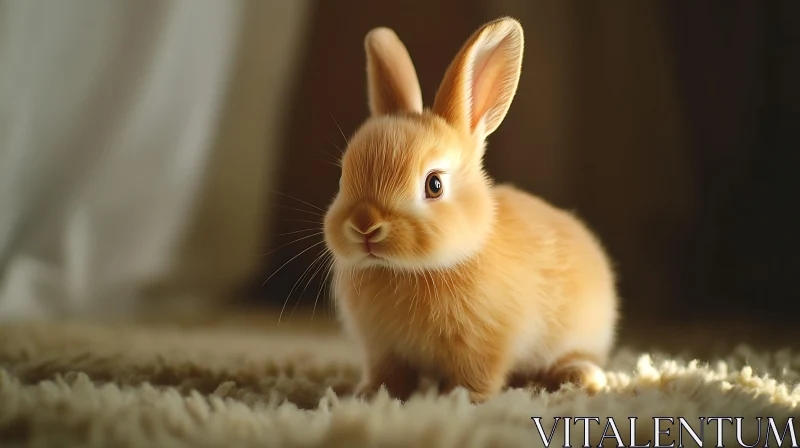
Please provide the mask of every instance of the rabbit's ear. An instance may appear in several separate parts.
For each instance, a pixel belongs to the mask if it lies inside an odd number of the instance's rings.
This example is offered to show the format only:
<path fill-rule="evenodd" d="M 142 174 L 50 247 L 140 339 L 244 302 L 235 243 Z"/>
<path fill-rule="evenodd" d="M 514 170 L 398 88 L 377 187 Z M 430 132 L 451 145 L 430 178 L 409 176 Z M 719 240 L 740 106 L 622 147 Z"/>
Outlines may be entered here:
<path fill-rule="evenodd" d="M 501 18 L 486 24 L 473 34 L 462 47 L 448 68 L 436 95 L 433 111 L 441 116 L 453 126 L 478 138 L 484 138 L 496 130 L 505 117 L 516 92 L 520 76 L 524 42 L 523 31 L 519 22 L 510 18 Z"/>
<path fill-rule="evenodd" d="M 374 116 L 404 112 L 421 113 L 423 107 L 421 91 L 416 72 L 408 51 L 395 32 L 388 28 L 381 27 L 371 30 L 366 36 L 364 42 L 367 59 L 367 68 L 368 90 L 370 112 Z"/>

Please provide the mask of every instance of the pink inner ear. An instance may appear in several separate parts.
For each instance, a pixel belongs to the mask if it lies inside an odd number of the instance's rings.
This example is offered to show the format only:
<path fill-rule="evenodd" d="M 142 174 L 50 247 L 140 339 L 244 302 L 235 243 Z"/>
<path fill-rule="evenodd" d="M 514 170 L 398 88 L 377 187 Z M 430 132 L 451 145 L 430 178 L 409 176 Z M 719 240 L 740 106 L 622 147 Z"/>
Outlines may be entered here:
<path fill-rule="evenodd" d="M 488 111 L 498 100 L 504 83 L 500 79 L 504 70 L 506 61 L 503 54 L 507 39 L 503 39 L 494 46 L 478 49 L 474 57 L 472 78 L 471 103 L 470 131 L 474 132 L 480 120 L 484 118 Z"/>

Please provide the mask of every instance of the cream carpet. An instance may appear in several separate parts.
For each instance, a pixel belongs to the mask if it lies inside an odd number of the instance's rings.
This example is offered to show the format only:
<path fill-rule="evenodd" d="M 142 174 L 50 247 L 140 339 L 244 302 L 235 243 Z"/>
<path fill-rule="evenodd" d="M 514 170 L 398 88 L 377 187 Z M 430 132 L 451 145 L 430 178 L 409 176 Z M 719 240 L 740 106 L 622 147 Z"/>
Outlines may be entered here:
<path fill-rule="evenodd" d="M 773 344 L 769 350 L 758 349 L 741 328 L 730 326 L 727 333 L 706 326 L 697 331 L 669 328 L 657 333 L 650 325 L 623 332 L 621 345 L 610 367 L 610 390 L 591 397 L 568 387 L 552 395 L 524 389 L 510 390 L 480 406 L 470 405 L 461 389 L 446 397 L 421 394 L 403 405 L 381 394 L 368 404 L 348 396 L 359 377 L 358 356 L 350 342 L 318 316 L 314 325 L 273 325 L 275 318 L 266 316 L 193 325 L 101 325 L 54 323 L 3 324 L 0 328 L 0 446 L 130 447 L 185 446 L 208 447 L 372 447 L 460 447 L 545 446 L 531 417 L 541 417 L 544 435 L 549 436 L 555 417 L 598 417 L 600 423 L 590 421 L 590 444 L 597 446 L 611 416 L 625 446 L 631 443 L 629 417 L 637 417 L 635 441 L 641 445 L 654 440 L 654 417 L 683 417 L 700 436 L 700 417 L 743 417 L 743 442 L 764 446 L 769 427 L 766 418 L 773 417 L 780 436 L 790 416 L 798 415 L 800 364 L 798 353 Z M 642 347 L 694 347 L 708 353 L 695 360 L 690 352 L 642 351 Z M 664 446 L 678 439 L 678 421 L 661 423 Z M 572 446 L 583 446 L 583 422 L 569 425 Z M 722 432 L 726 446 L 737 446 L 735 426 L 725 421 Z M 703 425 L 705 446 L 716 445 L 716 423 Z M 563 422 L 558 422 L 552 446 L 564 446 Z M 687 431 L 682 432 L 684 446 L 697 446 Z M 716 348 L 711 334 L 730 347 Z M 616 439 L 607 437 L 603 446 L 618 446 Z M 752 347 L 737 346 L 737 334 Z M 789 430 L 783 446 L 792 445 Z M 769 446 L 778 446 L 770 433 Z M 764 418 L 760 432 L 757 417 Z M 793 428 L 800 437 L 800 423 Z"/>

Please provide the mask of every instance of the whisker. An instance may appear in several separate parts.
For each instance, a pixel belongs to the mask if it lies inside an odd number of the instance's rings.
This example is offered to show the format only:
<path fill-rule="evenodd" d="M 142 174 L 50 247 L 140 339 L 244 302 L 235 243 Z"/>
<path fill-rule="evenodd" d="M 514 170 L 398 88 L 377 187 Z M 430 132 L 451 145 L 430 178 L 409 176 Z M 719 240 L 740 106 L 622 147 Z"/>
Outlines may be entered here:
<path fill-rule="evenodd" d="M 325 232 L 319 231 L 318 232 L 298 238 L 294 240 L 277 247 L 270 251 L 262 254 L 259 256 L 266 256 L 271 254 L 287 246 L 298 242 L 315 236 L 321 235 Z M 322 242 L 324 241 L 319 241 Z"/>
<path fill-rule="evenodd" d="M 325 211 L 327 211 L 322 208 L 303 200 L 287 194 L 279 191 L 273 190 L 269 190 L 270 192 L 295 200 L 312 207 L 324 213 Z"/>
<path fill-rule="evenodd" d="M 321 269 L 324 265 L 326 259 L 327 260 L 328 251 L 326 247 L 322 252 L 315 260 L 313 264 L 315 264 L 319 261 L 322 260 L 314 271 L 308 279 L 305 286 L 299 296 L 290 314 L 290 318 L 292 317 L 300 301 L 303 297 L 309 285 L 313 279 Z"/>
<path fill-rule="evenodd" d="M 327 254 L 327 255 L 319 265 L 316 271 L 312 274 L 311 279 L 313 279 L 321 270 L 324 266 L 326 266 L 330 258 L 331 254 Z M 312 315 L 311 319 L 313 320 L 313 316 L 315 311 L 319 295 L 317 295 L 315 299 L 314 304 L 312 311 Z M 311 280 L 308 280 L 310 281 L 306 283 L 306 289 L 309 285 Z M 325 280 L 321 279 L 321 282 Z"/>
<path fill-rule="evenodd" d="M 312 311 L 311 321 L 313 322 L 314 313 L 321 293 L 328 281 L 333 264 L 334 260 L 333 259 L 333 254 L 331 253 L 327 260 L 327 269 L 326 273 L 323 278 L 317 293 Z"/>
<path fill-rule="evenodd" d="M 320 228 L 310 228 L 308 229 L 302 229 L 294 231 L 275 234 L 278 236 L 283 236 L 300 233 L 310 231 L 319 231 L 322 229 Z"/>
<path fill-rule="evenodd" d="M 340 154 L 343 154 L 344 152 L 340 147 L 328 139 L 326 138 L 325 140 L 340 152 Z"/>
<path fill-rule="evenodd" d="M 303 272 L 292 287 L 287 295 L 279 315 L 278 324 L 280 324 L 285 308 L 289 301 L 291 297 L 292 291 L 293 293 L 297 286 L 307 274 L 312 267 L 319 261 L 324 254 L 324 250 L 322 250 L 309 265 Z M 296 309 L 297 305 L 302 299 L 302 295 L 300 295 L 297 300 L 294 308 Z"/>
<path fill-rule="evenodd" d="M 428 279 L 427 273 L 425 269 L 420 270 L 425 280 L 425 285 L 429 296 L 433 295 L 431 291 L 431 283 Z"/>
<path fill-rule="evenodd" d="M 357 294 L 360 295 L 360 293 L 363 282 L 364 275 L 366 270 L 361 269 L 361 275 L 359 279 L 358 291 Z"/>
<path fill-rule="evenodd" d="M 331 165 L 340 169 L 342 168 L 342 165 L 338 163 L 322 159 L 318 158 L 314 158 L 315 161 L 322 162 Z"/>
<path fill-rule="evenodd" d="M 317 147 L 315 147 L 315 149 L 323 154 L 324 154 L 338 160 L 340 158 L 335 155 L 329 152 Z M 327 138 L 324 140 L 335 148 L 341 153 L 342 153 L 342 151 L 340 147 Z"/>
<path fill-rule="evenodd" d="M 286 221 L 297 222 L 305 223 L 323 225 L 322 221 L 317 221 L 300 219 L 288 218 L 284 218 Z"/>
<path fill-rule="evenodd" d="M 331 117 L 338 129 L 339 129 L 340 133 L 345 141 L 345 142 L 348 146 L 349 144 L 347 137 L 346 137 L 338 123 L 333 116 L 333 114 L 329 112 L 329 113 Z"/>
<path fill-rule="evenodd" d="M 279 204 L 272 204 L 272 206 L 300 212 L 302 212 L 318 216 L 324 218 L 324 214 L 307 210 L 287 206 Z"/>
<path fill-rule="evenodd" d="M 344 276 L 344 269 L 339 268 L 334 272 L 334 276 L 332 281 L 332 285 L 335 289 L 335 286 L 341 283 Z M 330 311 L 330 315 L 334 318 L 336 317 L 338 304 L 336 295 L 332 293 L 331 299 L 329 302 Z M 332 269 L 335 264 L 335 258 L 332 264 Z"/>
<path fill-rule="evenodd" d="M 322 258 L 322 262 L 317 268 L 307 282 L 300 295 L 305 294 L 305 293 L 312 280 L 332 256 L 332 254 L 329 249 L 325 248 L 323 252 L 325 252 L 319 257 Z"/>
<path fill-rule="evenodd" d="M 291 258 L 282 265 L 262 283 L 262 287 L 279 271 L 289 263 L 298 257 L 312 248 L 320 244 L 324 244 L 324 241 L 319 241 L 300 252 Z"/>
<path fill-rule="evenodd" d="M 375 299 L 385 290 L 388 285 L 389 284 L 385 284 L 380 290 L 378 290 L 371 300 L 370 303 L 374 302 Z"/>

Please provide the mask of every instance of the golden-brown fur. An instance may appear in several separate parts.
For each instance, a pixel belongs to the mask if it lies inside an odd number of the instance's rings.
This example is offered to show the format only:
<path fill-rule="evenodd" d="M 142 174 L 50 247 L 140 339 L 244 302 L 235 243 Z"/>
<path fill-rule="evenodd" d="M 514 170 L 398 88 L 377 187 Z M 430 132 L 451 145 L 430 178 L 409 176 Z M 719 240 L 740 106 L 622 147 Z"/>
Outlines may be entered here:
<path fill-rule="evenodd" d="M 459 385 L 468 389 L 474 402 L 484 401 L 513 380 L 534 379 L 551 388 L 571 380 L 592 390 L 604 386 L 603 366 L 613 343 L 618 306 L 613 274 L 603 249 L 590 232 L 573 216 L 509 185 L 493 186 L 482 166 L 485 138 L 501 124 L 516 90 L 522 58 L 523 32 L 516 20 L 505 18 L 487 24 L 468 39 L 447 71 L 431 111 L 423 110 L 414 68 L 404 46 L 391 30 L 379 27 L 366 37 L 371 116 L 351 139 L 343 157 L 341 188 L 325 216 L 325 242 L 334 255 L 334 291 L 342 320 L 362 344 L 367 363 L 360 393 L 367 395 L 384 385 L 393 396 L 404 399 L 415 391 L 420 376 L 434 377 L 445 392 Z M 425 197 L 425 181 L 432 172 L 440 176 L 444 192 L 440 198 Z"/>

